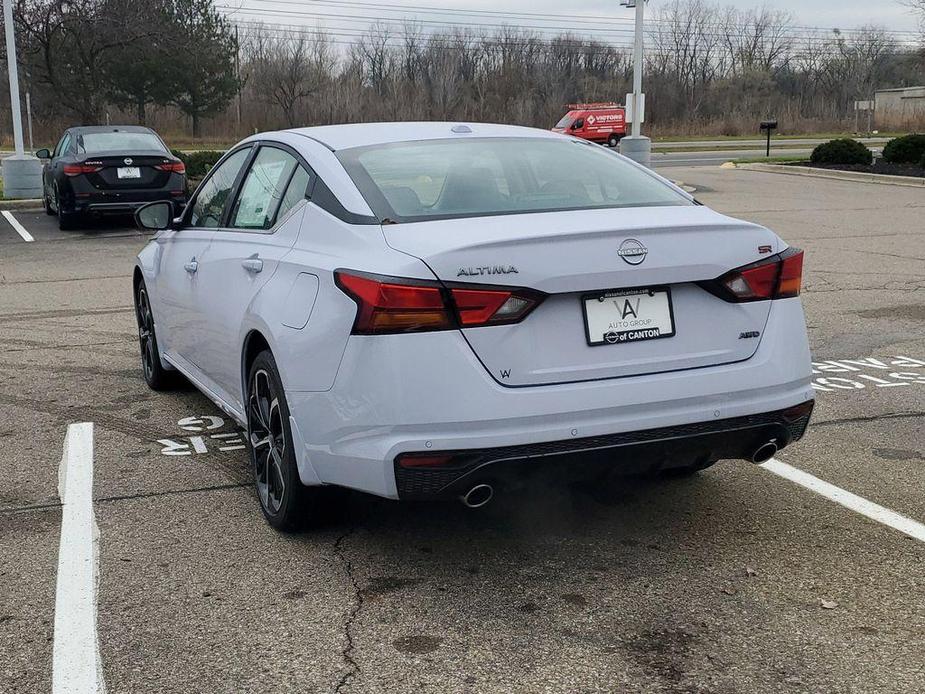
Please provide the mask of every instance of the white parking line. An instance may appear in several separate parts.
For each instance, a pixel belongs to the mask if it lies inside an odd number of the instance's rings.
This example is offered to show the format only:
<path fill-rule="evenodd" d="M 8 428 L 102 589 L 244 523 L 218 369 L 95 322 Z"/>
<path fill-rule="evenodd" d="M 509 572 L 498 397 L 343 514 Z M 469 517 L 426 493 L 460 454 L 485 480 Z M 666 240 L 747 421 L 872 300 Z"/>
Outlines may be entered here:
<path fill-rule="evenodd" d="M 55 607 L 52 690 L 53 694 L 101 694 L 105 692 L 97 632 L 97 599 L 99 575 L 98 532 L 93 509 L 92 491 L 93 481 L 93 423 L 69 424 L 59 471 L 59 496 L 62 502 L 62 516 Z"/>
<path fill-rule="evenodd" d="M 775 474 L 879 523 L 886 525 L 912 538 L 925 542 L 925 525 L 822 480 L 812 475 L 773 458 L 760 466 Z"/>
<path fill-rule="evenodd" d="M 27 242 L 32 242 L 35 240 L 28 231 L 13 215 L 10 211 L 5 210 L 0 211 L 17 233 Z"/>

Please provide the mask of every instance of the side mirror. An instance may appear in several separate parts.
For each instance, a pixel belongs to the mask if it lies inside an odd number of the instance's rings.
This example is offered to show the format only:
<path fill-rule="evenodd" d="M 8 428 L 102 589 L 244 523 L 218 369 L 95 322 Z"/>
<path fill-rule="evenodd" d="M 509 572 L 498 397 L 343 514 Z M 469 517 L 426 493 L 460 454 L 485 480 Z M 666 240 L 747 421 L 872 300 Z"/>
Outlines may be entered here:
<path fill-rule="evenodd" d="M 43 148 L 35 152 L 35 156 L 40 159 L 51 159 L 51 153 L 49 149 Z"/>
<path fill-rule="evenodd" d="M 141 206 L 135 213 L 135 221 L 138 228 L 142 230 L 155 231 L 165 230 L 171 228 L 173 212 L 173 206 L 171 202 L 167 201 L 157 201 Z"/>

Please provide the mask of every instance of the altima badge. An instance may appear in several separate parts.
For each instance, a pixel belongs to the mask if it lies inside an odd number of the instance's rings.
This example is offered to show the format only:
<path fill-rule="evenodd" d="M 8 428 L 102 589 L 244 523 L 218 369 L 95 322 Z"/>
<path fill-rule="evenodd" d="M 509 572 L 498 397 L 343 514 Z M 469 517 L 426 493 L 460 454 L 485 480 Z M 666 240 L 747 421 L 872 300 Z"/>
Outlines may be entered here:
<path fill-rule="evenodd" d="M 624 261 L 632 265 L 639 265 L 644 261 L 648 253 L 648 249 L 639 241 L 635 239 L 627 239 L 621 244 L 617 253 Z"/>
<path fill-rule="evenodd" d="M 506 266 L 494 266 L 459 268 L 457 273 L 457 277 L 462 276 L 477 276 L 484 275 L 507 274 L 518 274 L 517 268 L 511 264 Z"/>

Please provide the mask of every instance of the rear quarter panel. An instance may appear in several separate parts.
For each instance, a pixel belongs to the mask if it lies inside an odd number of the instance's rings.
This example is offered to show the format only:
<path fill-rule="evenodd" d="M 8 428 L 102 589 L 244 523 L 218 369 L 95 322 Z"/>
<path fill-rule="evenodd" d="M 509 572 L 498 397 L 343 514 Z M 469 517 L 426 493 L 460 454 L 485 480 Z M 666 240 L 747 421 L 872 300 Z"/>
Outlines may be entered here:
<path fill-rule="evenodd" d="M 310 202 L 306 208 L 299 237 L 291 251 L 282 259 L 274 276 L 255 297 L 244 318 L 241 330 L 241 345 L 251 330 L 259 330 L 269 342 L 287 391 L 317 392 L 330 390 L 334 383 L 352 328 L 356 313 L 356 303 L 337 287 L 334 281 L 334 272 L 339 269 L 351 269 L 382 274 L 410 277 L 434 278 L 427 266 L 418 259 L 392 249 L 386 244 L 379 225 L 350 225 L 339 220 Z M 295 310 L 290 301 L 312 303 L 303 310 Z M 306 281 L 305 275 L 314 276 L 317 280 Z"/>

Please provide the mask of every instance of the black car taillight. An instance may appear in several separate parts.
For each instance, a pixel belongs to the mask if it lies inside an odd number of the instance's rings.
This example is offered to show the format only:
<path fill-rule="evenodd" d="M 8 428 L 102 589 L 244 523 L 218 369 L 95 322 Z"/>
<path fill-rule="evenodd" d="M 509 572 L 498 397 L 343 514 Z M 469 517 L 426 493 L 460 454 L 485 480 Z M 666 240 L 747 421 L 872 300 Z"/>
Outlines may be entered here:
<path fill-rule="evenodd" d="M 479 285 L 446 284 L 436 281 L 388 277 L 337 270 L 334 277 L 338 287 L 357 303 L 358 309 L 353 329 L 353 334 L 379 334 L 432 331 L 515 323 L 524 319 L 545 297 L 541 293 L 521 288 L 484 287 Z"/>
<path fill-rule="evenodd" d="M 75 176 L 83 174 L 94 173 L 100 171 L 104 167 L 101 165 L 85 164 L 64 164 L 62 170 L 65 175 L 70 176 Z"/>
<path fill-rule="evenodd" d="M 177 173 L 181 174 L 185 173 L 185 164 L 182 162 L 165 162 L 167 163 L 158 164 L 153 167 L 156 169 L 162 171 Z"/>
<path fill-rule="evenodd" d="M 699 283 L 700 286 L 726 301 L 735 303 L 787 298 L 799 296 L 801 289 L 804 252 L 796 248 L 790 248 L 785 251 L 770 258 L 735 269 L 714 280 Z"/>

